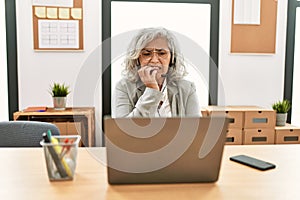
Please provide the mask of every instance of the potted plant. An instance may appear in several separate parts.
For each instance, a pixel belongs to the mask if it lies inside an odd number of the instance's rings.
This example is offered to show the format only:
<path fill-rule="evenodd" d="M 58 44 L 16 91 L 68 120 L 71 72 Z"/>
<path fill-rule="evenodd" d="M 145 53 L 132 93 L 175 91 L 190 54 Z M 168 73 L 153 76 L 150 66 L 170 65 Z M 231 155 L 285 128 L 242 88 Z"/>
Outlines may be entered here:
<path fill-rule="evenodd" d="M 273 104 L 272 105 L 273 110 L 277 111 L 276 112 L 276 126 L 285 126 L 287 117 L 287 114 L 291 107 L 291 103 L 286 99 L 285 100 L 276 102 Z"/>
<path fill-rule="evenodd" d="M 66 86 L 63 82 L 63 84 L 56 83 L 52 83 L 54 84 L 50 86 L 50 93 L 53 98 L 53 103 L 54 109 L 59 110 L 65 110 L 66 106 L 66 98 L 69 93 L 70 93 L 69 86 Z"/>

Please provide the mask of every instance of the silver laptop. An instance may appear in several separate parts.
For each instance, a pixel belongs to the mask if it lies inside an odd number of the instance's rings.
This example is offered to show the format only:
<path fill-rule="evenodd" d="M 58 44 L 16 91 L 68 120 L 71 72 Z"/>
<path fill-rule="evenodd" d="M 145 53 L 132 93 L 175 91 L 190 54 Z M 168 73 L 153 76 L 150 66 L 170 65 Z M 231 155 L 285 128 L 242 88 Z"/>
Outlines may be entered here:
<path fill-rule="evenodd" d="M 104 124 L 105 140 L 107 152 L 107 166 L 108 182 L 111 184 L 129 184 L 152 183 L 183 183 L 204 182 L 202 183 L 214 182 L 218 180 L 220 167 L 226 136 L 226 132 L 229 121 L 227 118 L 221 117 L 177 118 L 120 118 L 116 119 L 105 117 Z"/>

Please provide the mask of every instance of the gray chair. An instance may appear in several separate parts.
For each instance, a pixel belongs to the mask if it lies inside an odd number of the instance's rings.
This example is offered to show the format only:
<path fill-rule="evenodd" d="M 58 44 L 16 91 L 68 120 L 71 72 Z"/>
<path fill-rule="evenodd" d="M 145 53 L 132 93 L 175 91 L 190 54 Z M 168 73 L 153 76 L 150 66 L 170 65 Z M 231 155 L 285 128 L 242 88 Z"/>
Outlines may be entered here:
<path fill-rule="evenodd" d="M 0 147 L 41 147 L 40 142 L 42 140 L 43 140 L 42 134 L 47 131 L 51 129 L 52 135 L 60 135 L 60 132 L 56 125 L 49 123 L 45 122 L 31 121 L 2 121 L 4 122 L 0 122 Z"/>

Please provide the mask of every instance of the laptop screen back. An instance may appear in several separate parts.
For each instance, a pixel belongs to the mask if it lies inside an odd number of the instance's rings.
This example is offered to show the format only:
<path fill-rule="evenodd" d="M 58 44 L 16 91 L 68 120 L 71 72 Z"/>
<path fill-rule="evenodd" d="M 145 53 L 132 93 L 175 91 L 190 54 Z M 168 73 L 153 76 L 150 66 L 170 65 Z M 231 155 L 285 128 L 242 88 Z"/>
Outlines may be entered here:
<path fill-rule="evenodd" d="M 119 119 L 105 118 L 104 127 L 106 137 L 108 176 L 109 183 L 114 184 L 141 183 L 161 183 L 214 182 L 218 180 L 220 166 L 228 123 L 228 119 L 220 117 L 208 118 L 210 117 L 202 117 L 200 118 L 121 118 Z"/>

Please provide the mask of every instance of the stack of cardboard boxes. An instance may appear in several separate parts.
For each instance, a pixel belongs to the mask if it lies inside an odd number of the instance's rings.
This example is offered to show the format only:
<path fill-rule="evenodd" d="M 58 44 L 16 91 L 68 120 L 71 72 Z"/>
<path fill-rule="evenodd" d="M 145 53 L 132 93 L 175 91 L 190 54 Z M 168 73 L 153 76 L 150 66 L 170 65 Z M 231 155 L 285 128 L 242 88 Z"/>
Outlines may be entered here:
<path fill-rule="evenodd" d="M 242 144 L 242 133 L 244 116 L 243 112 L 232 107 L 226 106 L 208 106 L 206 107 L 205 107 L 201 110 L 202 116 L 223 116 L 225 115 L 230 121 L 227 131 L 226 144 Z"/>
<path fill-rule="evenodd" d="M 278 144 L 300 144 L 300 127 L 298 127 L 288 124 L 284 125 L 286 126 L 279 126 L 275 127 L 275 143 Z"/>
<path fill-rule="evenodd" d="M 259 108 L 253 108 L 245 109 L 245 114 L 244 128 L 243 132 L 244 136 L 243 144 L 274 144 L 275 142 L 275 134 L 276 116 L 276 112 L 272 109 L 261 108 L 257 107 Z"/>
<path fill-rule="evenodd" d="M 201 111 L 203 116 L 225 116 L 230 119 L 227 132 L 226 144 L 233 144 L 237 145 L 244 144 L 275 144 L 275 135 L 276 113 L 273 109 L 269 109 L 256 106 L 206 106 Z"/>

